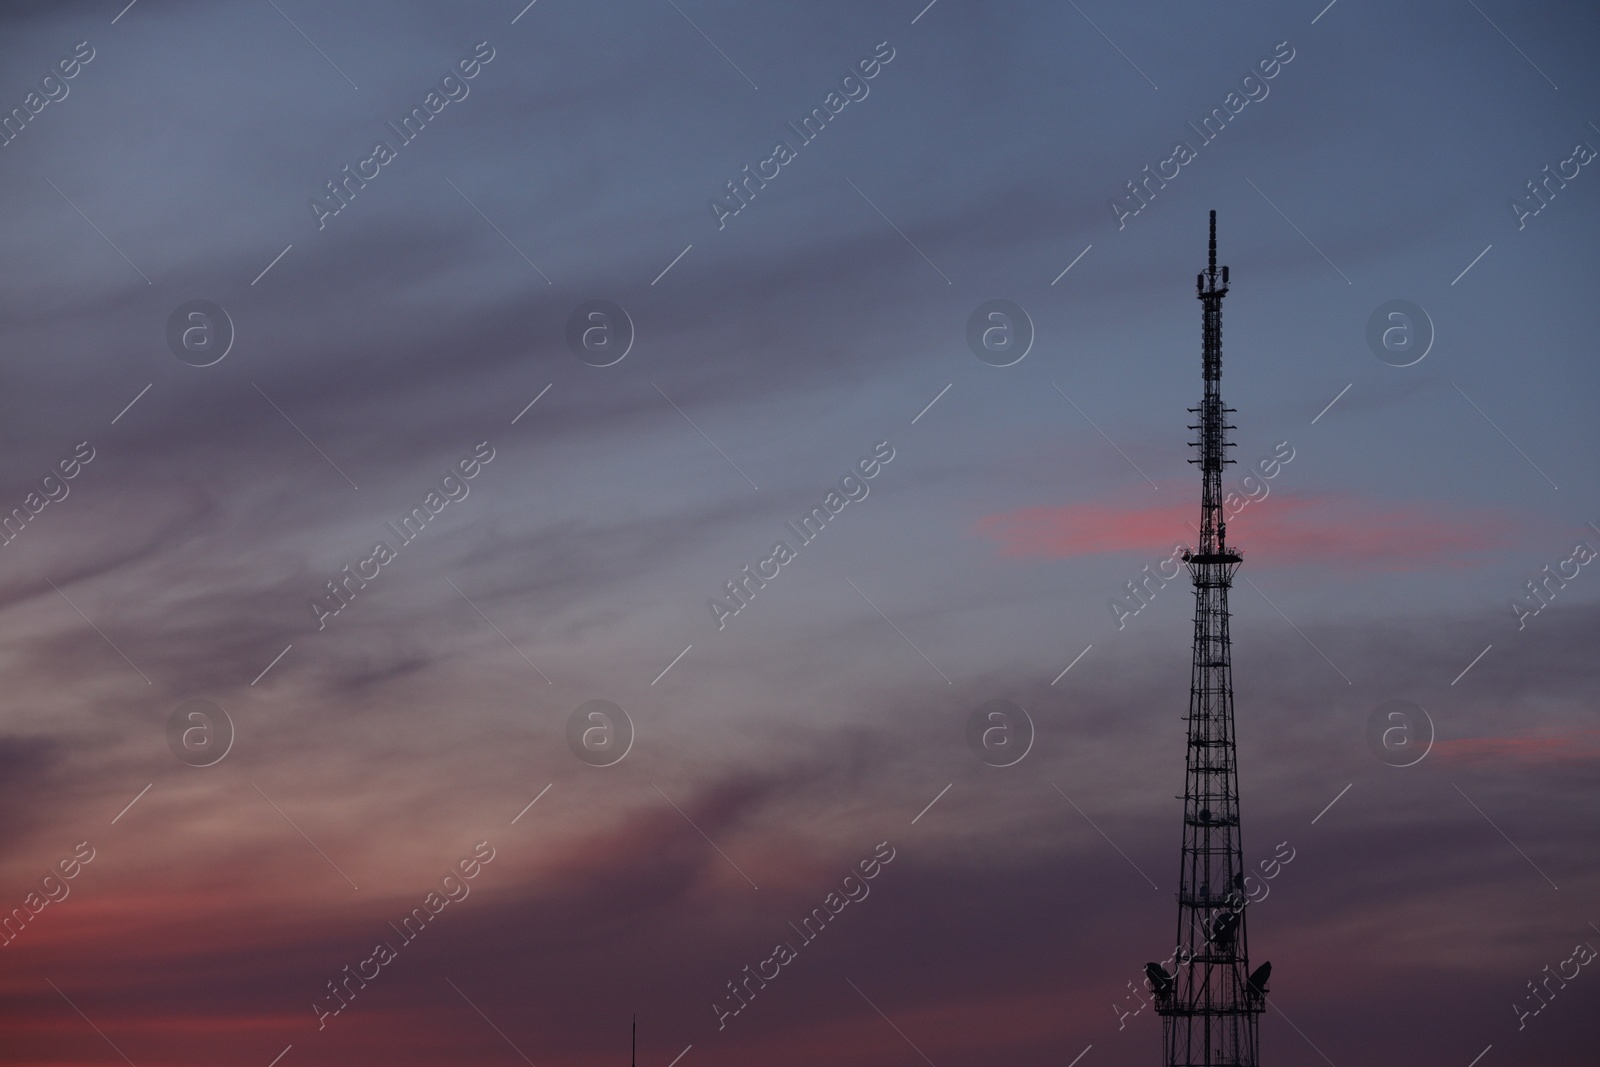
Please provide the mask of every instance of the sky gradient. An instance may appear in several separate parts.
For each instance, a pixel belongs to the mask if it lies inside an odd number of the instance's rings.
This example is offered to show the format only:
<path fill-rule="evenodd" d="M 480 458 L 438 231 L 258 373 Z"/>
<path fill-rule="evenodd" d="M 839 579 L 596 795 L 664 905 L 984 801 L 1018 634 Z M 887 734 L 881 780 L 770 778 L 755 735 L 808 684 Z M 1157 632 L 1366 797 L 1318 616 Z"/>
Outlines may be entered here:
<path fill-rule="evenodd" d="M 1530 987 L 1600 938 L 1600 617 L 1596 235 L 1600 225 L 1600 12 L 1578 3 L 1045 4 L 1037 0 L 760 4 L 698 0 L 375 2 L 8 2 L 0 13 L 0 374 L 0 656 L 0 910 L 17 917 L 0 940 L 0 1063 L 3 1067 L 624 1064 L 635 1013 L 641 1065 L 1149 1065 L 1160 1061 L 1159 1019 L 1136 1006 L 1143 964 L 1172 952 L 1193 598 L 1172 557 L 1200 515 L 1187 408 L 1197 402 L 1207 210 L 1228 267 L 1222 396 L 1237 411 L 1228 539 L 1245 557 L 1231 597 L 1245 862 L 1286 854 L 1250 917 L 1253 959 L 1274 963 L 1262 1061 L 1275 1067 L 1576 1067 L 1593 1062 L 1600 976 L 1585 967 L 1534 1015 Z M 986 764 L 966 741 L 973 710 L 999 699 L 1026 710 L 1034 736 L 1013 766 Z M 1019 361 L 970 347 L 969 318 L 994 299 L 1024 310 L 1032 343 Z M 1419 763 L 1373 745 L 1395 701 L 1409 702 Z M 616 753 L 582 746 L 587 701 L 620 706 Z M 794 954 L 736 1015 L 729 989 L 783 945 Z M 1382 344 L 1391 301 L 1421 308 L 1416 350 Z M 809 541 L 792 531 L 819 506 L 829 521 Z"/>

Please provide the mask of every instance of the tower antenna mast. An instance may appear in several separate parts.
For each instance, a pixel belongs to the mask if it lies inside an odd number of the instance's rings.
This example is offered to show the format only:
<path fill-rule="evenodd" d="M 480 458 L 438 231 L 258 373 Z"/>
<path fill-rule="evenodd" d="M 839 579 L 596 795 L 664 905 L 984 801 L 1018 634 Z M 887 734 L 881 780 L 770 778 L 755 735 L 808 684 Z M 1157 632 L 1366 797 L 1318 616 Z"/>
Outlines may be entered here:
<path fill-rule="evenodd" d="M 1185 556 L 1196 591 L 1177 937 L 1171 972 L 1158 963 L 1147 964 L 1146 972 L 1163 1025 L 1164 1067 L 1259 1067 L 1258 1020 L 1264 1008 L 1270 964 L 1249 970 L 1234 721 L 1228 591 L 1242 556 L 1227 544 L 1221 485 L 1222 470 L 1229 462 L 1226 417 L 1234 411 L 1221 401 L 1221 304 L 1228 291 L 1228 267 L 1216 267 L 1216 212 L 1211 211 L 1208 268 L 1197 277 L 1197 295 L 1202 304 L 1202 404 L 1189 412 L 1198 415 L 1195 463 L 1202 471 L 1202 507 L 1199 544 Z"/>

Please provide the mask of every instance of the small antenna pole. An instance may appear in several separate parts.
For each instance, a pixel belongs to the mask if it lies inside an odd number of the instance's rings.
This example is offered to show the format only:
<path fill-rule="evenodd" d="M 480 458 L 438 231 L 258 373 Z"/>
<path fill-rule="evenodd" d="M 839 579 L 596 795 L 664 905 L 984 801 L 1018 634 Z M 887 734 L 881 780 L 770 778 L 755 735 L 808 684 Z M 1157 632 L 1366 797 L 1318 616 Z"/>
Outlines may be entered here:
<path fill-rule="evenodd" d="M 1210 210 L 1210 219 L 1209 258 L 1209 273 L 1216 274 L 1216 214 L 1215 210 Z"/>

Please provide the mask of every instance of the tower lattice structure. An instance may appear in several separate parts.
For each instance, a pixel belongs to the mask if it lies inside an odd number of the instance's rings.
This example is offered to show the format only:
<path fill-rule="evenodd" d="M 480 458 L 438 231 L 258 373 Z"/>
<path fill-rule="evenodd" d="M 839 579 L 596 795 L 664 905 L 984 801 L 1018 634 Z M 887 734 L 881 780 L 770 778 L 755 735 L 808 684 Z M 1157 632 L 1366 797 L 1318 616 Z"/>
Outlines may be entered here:
<path fill-rule="evenodd" d="M 1200 407 L 1188 409 L 1198 416 L 1195 464 L 1202 470 L 1201 520 L 1197 547 L 1185 555 L 1196 592 L 1180 879 L 1178 932 L 1171 971 L 1154 962 L 1145 967 L 1162 1020 L 1165 1067 L 1258 1067 L 1258 1017 L 1264 1009 L 1270 963 L 1251 973 L 1249 965 L 1235 739 L 1228 592 L 1242 556 L 1227 544 L 1221 481 L 1229 447 L 1227 418 L 1235 409 L 1224 407 L 1220 393 L 1222 350 L 1222 301 L 1228 291 L 1228 269 L 1216 267 L 1216 214 L 1210 213 L 1209 263 L 1196 280 L 1203 325 L 1202 367 L 1204 391 Z"/>

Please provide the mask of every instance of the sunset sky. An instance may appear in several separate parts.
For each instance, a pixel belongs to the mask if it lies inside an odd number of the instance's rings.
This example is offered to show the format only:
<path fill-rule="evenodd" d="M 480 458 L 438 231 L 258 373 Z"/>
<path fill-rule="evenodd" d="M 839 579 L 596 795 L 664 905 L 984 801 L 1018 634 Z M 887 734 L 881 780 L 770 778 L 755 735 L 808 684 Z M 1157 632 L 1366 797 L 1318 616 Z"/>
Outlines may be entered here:
<path fill-rule="evenodd" d="M 1160 1063 L 1160 1019 L 1137 1001 L 1143 965 L 1173 951 L 1193 599 L 1172 557 L 1200 517 L 1188 408 L 1200 399 L 1200 305 L 1209 209 L 1233 287 L 1224 305 L 1224 399 L 1235 409 L 1233 643 L 1245 862 L 1288 854 L 1249 915 L 1252 959 L 1274 963 L 1261 1060 L 1271 1067 L 1575 1067 L 1594 1063 L 1600 968 L 1574 962 L 1600 941 L 1600 498 L 1595 238 L 1600 234 L 1600 10 L 1477 0 L 1114 5 L 1103 1 L 428 0 L 13 1 L 0 20 L 0 917 L 0 1067 L 495 1067 L 624 1065 L 633 1015 L 644 1067 L 1104 1067 Z M 1010 767 L 986 764 L 967 742 L 973 711 L 996 699 L 1026 710 L 1032 746 Z M 1015 363 L 969 345 L 973 314 L 997 299 L 1021 307 L 1032 344 Z M 1414 764 L 1373 744 L 1394 707 L 1412 708 Z M 603 759 L 581 743 L 591 700 L 623 710 Z M 729 983 L 780 968 L 738 1013 Z M 1413 344 L 1383 346 L 1396 300 Z M 817 507 L 832 517 L 809 542 L 792 531 Z M 834 917 L 809 941 L 798 927 L 819 907 Z"/>

